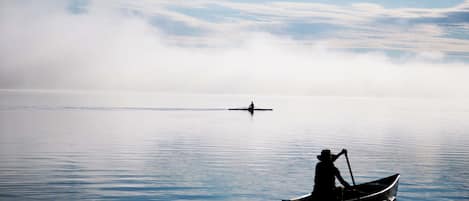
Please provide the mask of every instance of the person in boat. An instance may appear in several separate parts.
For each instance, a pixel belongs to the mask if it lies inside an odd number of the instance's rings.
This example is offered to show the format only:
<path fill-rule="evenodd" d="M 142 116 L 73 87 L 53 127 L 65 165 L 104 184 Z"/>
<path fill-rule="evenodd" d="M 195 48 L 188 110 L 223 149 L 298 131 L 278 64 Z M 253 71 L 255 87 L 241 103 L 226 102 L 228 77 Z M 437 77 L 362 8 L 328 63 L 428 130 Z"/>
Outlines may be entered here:
<path fill-rule="evenodd" d="M 252 100 L 251 103 L 248 108 L 248 110 L 254 110 L 254 104 Z"/>
<path fill-rule="evenodd" d="M 332 154 L 329 149 L 321 150 L 321 154 L 316 157 L 321 161 L 317 163 L 315 171 L 314 188 L 312 193 L 316 201 L 317 200 L 338 200 L 341 194 L 342 188 L 335 187 L 335 179 L 337 178 L 342 185 L 346 188 L 349 188 L 350 186 L 343 178 L 340 174 L 340 171 L 335 167 L 334 162 L 338 157 L 347 152 L 344 148 L 340 153 L 336 155 Z"/>

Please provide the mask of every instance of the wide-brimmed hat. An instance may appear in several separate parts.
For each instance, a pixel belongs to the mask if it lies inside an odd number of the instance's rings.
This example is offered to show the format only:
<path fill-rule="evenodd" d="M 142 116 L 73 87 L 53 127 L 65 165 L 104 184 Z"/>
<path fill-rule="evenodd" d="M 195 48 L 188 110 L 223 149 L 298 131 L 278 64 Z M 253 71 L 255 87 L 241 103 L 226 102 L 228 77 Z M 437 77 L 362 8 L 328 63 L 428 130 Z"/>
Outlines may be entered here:
<path fill-rule="evenodd" d="M 321 151 L 321 155 L 318 155 L 317 158 L 321 161 L 331 161 L 333 156 L 334 156 L 329 149 L 325 149 Z"/>

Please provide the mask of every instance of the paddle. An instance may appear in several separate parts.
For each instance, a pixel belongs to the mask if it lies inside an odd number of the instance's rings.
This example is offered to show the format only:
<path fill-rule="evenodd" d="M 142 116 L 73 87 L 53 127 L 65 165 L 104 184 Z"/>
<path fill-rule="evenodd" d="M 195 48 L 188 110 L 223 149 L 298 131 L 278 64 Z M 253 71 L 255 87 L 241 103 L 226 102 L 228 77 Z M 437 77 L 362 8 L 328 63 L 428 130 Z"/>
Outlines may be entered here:
<path fill-rule="evenodd" d="M 349 170 L 352 180 L 353 184 L 353 186 L 357 186 L 356 185 L 353 175 L 351 167 L 348 156 L 348 152 L 346 150 L 345 155 L 345 156 Z M 360 200 L 360 196 L 358 194 L 357 198 L 358 196 L 358 200 Z"/>
<path fill-rule="evenodd" d="M 351 167 L 349 160 L 347 151 L 346 150 L 345 155 L 346 159 L 349 170 L 352 180 L 354 186 L 356 185 L 353 175 Z"/>

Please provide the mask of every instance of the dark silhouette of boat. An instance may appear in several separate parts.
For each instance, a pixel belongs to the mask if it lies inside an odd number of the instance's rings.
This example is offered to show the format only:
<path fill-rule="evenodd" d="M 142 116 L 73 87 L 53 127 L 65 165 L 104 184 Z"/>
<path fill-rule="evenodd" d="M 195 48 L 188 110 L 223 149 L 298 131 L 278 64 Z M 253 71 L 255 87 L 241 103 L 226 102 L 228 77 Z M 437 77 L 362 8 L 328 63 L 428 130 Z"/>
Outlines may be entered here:
<path fill-rule="evenodd" d="M 398 189 L 398 182 L 400 177 L 399 173 L 391 176 L 374 181 L 357 185 L 352 187 L 351 189 L 345 189 L 343 195 L 342 201 L 395 201 Z M 288 200 L 282 200 L 285 201 L 325 201 L 323 200 L 317 200 L 310 194 Z"/>
<path fill-rule="evenodd" d="M 273 111 L 273 109 L 267 108 L 268 109 L 264 108 L 253 108 L 255 109 L 249 108 L 230 108 L 227 110 L 238 110 L 253 111 Z"/>
<path fill-rule="evenodd" d="M 235 110 L 248 111 L 252 116 L 254 113 L 254 111 L 271 111 L 274 109 L 262 108 L 255 108 L 254 103 L 252 100 L 249 106 L 250 107 L 242 108 L 230 108 L 227 110 Z"/>

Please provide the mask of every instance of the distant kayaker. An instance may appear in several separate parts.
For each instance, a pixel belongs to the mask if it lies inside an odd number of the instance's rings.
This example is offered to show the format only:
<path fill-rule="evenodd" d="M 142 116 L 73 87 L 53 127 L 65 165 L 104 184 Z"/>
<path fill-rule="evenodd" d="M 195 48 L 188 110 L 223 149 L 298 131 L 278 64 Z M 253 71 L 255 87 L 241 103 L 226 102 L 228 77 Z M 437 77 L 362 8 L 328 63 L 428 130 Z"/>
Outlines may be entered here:
<path fill-rule="evenodd" d="M 254 104 L 252 100 L 251 103 L 248 108 L 249 110 L 253 110 L 254 108 Z"/>
<path fill-rule="evenodd" d="M 330 150 L 326 149 L 321 151 L 321 155 L 316 156 L 321 161 L 317 163 L 315 171 L 315 177 L 313 194 L 315 198 L 322 200 L 337 200 L 338 196 L 340 193 L 341 188 L 337 188 L 335 185 L 335 179 L 336 177 L 345 188 L 349 188 L 350 186 L 342 177 L 339 170 L 335 167 L 333 163 L 338 157 L 347 152 L 344 148 L 340 153 L 336 155 L 332 154 Z"/>

